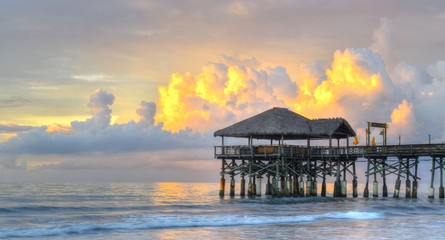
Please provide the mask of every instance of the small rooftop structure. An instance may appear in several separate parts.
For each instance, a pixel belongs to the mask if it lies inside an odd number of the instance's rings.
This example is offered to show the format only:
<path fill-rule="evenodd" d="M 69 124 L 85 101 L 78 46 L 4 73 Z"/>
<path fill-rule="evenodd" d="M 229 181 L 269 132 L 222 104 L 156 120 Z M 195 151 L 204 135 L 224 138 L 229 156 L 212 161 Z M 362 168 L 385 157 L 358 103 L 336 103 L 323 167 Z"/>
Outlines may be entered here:
<path fill-rule="evenodd" d="M 322 119 L 311 120 L 301 115 L 291 111 L 286 108 L 280 108 L 276 107 L 261 113 L 225 128 L 219 130 L 214 133 L 214 136 L 246 138 L 284 140 L 318 139 L 331 139 L 329 138 L 339 139 L 351 137 L 357 135 L 348 122 L 344 118 Z"/>

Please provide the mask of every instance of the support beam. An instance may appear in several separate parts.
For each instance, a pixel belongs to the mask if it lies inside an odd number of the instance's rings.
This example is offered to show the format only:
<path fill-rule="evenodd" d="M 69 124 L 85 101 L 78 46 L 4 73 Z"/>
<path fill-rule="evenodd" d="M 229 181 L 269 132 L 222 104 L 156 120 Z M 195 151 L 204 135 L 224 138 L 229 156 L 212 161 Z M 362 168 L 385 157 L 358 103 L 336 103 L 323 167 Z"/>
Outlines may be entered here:
<path fill-rule="evenodd" d="M 407 198 L 411 198 L 411 189 L 410 172 L 410 161 L 408 157 L 406 160 L 406 186 L 405 197 Z"/>
<path fill-rule="evenodd" d="M 245 197 L 246 193 L 245 192 L 245 174 L 243 173 L 241 174 L 240 189 L 240 195 L 241 197 Z"/>
<path fill-rule="evenodd" d="M 432 164 L 431 175 L 431 179 L 430 186 L 428 194 L 428 198 L 434 198 L 434 191 L 435 193 L 434 187 L 434 183 L 435 167 L 436 159 L 437 158 L 433 157 Z"/>
<path fill-rule="evenodd" d="M 415 160 L 415 168 L 414 172 L 415 171 L 412 187 L 412 198 L 417 198 L 417 194 L 418 184 L 417 180 L 418 176 L 418 164 L 419 162 L 417 157 Z"/>
<path fill-rule="evenodd" d="M 224 177 L 225 165 L 225 159 L 222 159 L 222 164 L 221 173 L 220 184 L 219 195 L 222 199 L 224 197 L 225 189 L 225 181 Z"/>
<path fill-rule="evenodd" d="M 443 198 L 445 197 L 443 182 L 443 157 L 440 157 L 440 165 L 439 169 L 440 173 L 440 181 L 439 194 L 439 198 Z"/>
<path fill-rule="evenodd" d="M 393 198 L 399 198 L 401 182 L 400 177 L 401 179 L 402 164 L 402 160 L 403 159 L 399 158 L 398 169 L 397 178 L 395 183 L 395 187 L 394 191 Z"/>
<path fill-rule="evenodd" d="M 353 165 L 353 198 L 357 198 L 358 196 L 358 185 L 356 171 L 356 163 L 354 160 Z"/>
<path fill-rule="evenodd" d="M 367 165 L 366 180 L 364 191 L 363 197 L 368 198 L 369 196 L 369 187 L 368 189 L 369 184 L 369 180 L 370 166 L 370 161 L 371 161 L 368 157 L 367 161 Z"/>
<path fill-rule="evenodd" d="M 388 190 L 386 180 L 386 159 L 382 159 L 382 163 L 383 171 L 382 173 L 383 183 L 382 196 L 384 197 L 388 197 Z"/>

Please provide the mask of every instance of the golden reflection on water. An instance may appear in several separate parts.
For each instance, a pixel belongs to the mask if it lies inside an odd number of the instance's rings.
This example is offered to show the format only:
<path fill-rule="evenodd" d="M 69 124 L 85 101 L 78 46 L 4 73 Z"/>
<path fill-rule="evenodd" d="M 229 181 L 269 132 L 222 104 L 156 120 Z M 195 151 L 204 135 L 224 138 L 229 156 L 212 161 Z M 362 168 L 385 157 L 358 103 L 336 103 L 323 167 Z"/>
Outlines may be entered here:
<path fill-rule="evenodd" d="M 217 184 L 201 183 L 190 183 L 168 182 L 161 182 L 159 183 L 154 183 L 153 186 L 154 187 L 152 196 L 155 205 L 178 204 L 184 204 L 191 201 L 195 204 L 197 200 L 203 203 L 212 200 L 214 200 L 217 195 Z"/>

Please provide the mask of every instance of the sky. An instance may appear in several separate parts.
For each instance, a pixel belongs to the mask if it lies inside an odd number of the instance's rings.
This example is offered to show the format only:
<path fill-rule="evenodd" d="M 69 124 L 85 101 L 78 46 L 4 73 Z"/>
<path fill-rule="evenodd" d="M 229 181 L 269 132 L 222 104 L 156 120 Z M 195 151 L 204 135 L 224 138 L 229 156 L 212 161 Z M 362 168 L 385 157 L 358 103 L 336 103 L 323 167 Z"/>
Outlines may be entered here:
<path fill-rule="evenodd" d="M 388 144 L 397 143 L 400 135 L 402 143 L 426 143 L 430 134 L 433 142 L 445 142 L 445 112 L 441 106 L 445 101 L 445 3 L 438 1 L 391 0 L 387 1 L 278 0 L 214 1 L 187 0 L 183 1 L 113 0 L 102 1 L 18 0 L 2 0 L 0 8 L 0 181 L 82 182 L 87 181 L 218 181 L 220 161 L 213 159 L 213 146 L 220 144 L 220 139 L 213 137 L 213 132 L 273 107 L 284 107 L 310 118 L 344 117 L 357 132 L 360 143 L 364 144 L 366 121 L 390 123 Z M 378 132 L 373 132 L 379 144 Z"/>

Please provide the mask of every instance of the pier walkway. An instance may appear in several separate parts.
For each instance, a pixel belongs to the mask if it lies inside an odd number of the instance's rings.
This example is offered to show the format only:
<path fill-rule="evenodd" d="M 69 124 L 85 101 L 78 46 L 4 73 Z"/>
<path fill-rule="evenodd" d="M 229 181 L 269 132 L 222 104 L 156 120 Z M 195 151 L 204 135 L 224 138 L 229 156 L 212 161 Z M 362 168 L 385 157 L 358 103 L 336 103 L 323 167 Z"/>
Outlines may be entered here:
<path fill-rule="evenodd" d="M 386 145 L 386 133 L 388 124 L 369 122 L 366 131 L 366 146 L 350 146 L 349 139 L 356 136 L 355 132 L 346 120 L 341 118 L 321 119 L 311 120 L 289 110 L 281 108 L 274 108 L 215 132 L 214 137 L 221 137 L 221 146 L 214 146 L 214 158 L 221 160 L 220 197 L 225 195 L 225 177 L 230 176 L 230 185 L 229 196 L 235 196 L 235 176 L 239 176 L 240 182 L 239 196 L 261 196 L 263 178 L 266 178 L 266 195 L 281 196 L 326 196 L 326 188 L 328 177 L 335 178 L 333 197 L 347 197 L 348 179 L 352 181 L 352 197 L 358 197 L 358 176 L 365 176 L 365 187 L 363 193 L 363 197 L 369 197 L 370 178 L 372 178 L 372 196 L 379 196 L 379 181 L 381 178 L 382 188 L 381 196 L 388 197 L 387 177 L 393 174 L 396 178 L 393 197 L 398 198 L 400 194 L 401 184 L 401 179 L 405 178 L 405 197 L 416 198 L 418 185 L 418 167 L 419 161 L 431 161 L 431 181 L 428 196 L 433 199 L 435 195 L 434 181 L 436 170 L 439 170 L 439 198 L 445 198 L 443 178 L 445 151 L 445 144 L 408 144 Z M 383 137 L 383 144 L 379 146 L 370 141 L 371 127 L 382 128 L 380 133 Z M 240 138 L 247 138 L 248 145 L 226 145 L 224 141 L 225 137 Z M 366 162 L 366 171 L 362 174 L 357 174 L 356 162 Z M 312 140 L 317 140 L 317 145 L 321 139 L 327 141 L 326 146 L 311 146 Z M 285 143 L 293 140 L 306 142 L 306 145 L 290 145 Z M 270 141 L 270 144 L 253 144 L 254 139 Z M 319 181 L 321 181 L 321 192 L 317 193 Z M 333 140 L 337 140 L 337 145 L 333 146 Z M 355 137 L 354 144 L 358 143 Z"/>

